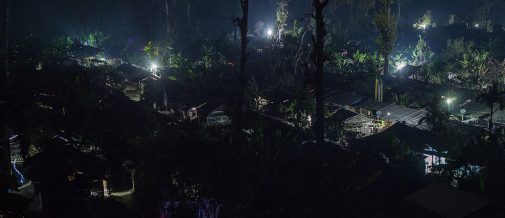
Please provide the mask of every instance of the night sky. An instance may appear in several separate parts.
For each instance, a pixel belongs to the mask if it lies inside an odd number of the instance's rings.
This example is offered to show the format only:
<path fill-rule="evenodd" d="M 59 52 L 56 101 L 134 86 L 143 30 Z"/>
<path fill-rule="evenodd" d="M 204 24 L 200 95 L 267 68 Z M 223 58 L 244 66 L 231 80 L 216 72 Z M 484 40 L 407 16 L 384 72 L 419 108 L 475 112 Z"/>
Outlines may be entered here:
<path fill-rule="evenodd" d="M 70 5 L 69 1 L 61 0 L 33 1 L 27 0 L 12 1 L 12 17 L 13 29 L 23 33 L 32 33 L 43 32 L 47 35 L 56 35 L 60 33 L 75 34 L 78 30 L 79 24 L 84 22 L 91 27 L 99 25 L 103 29 L 123 33 L 135 33 L 149 37 L 157 36 L 161 30 L 155 30 L 162 17 L 162 6 L 158 1 L 148 0 L 144 1 L 136 0 L 105 0 L 75 1 L 81 3 Z M 190 5 L 194 10 L 193 21 L 201 24 L 200 31 L 210 34 L 219 34 L 223 31 L 228 31 L 234 27 L 233 19 L 240 15 L 240 9 L 238 1 L 228 0 L 219 0 L 215 1 L 205 0 L 191 0 Z M 427 10 L 432 10 L 436 20 L 447 22 L 448 14 L 455 14 L 464 18 L 474 18 L 474 7 L 478 4 L 478 0 L 467 1 L 451 0 L 402 0 L 408 2 L 402 10 L 402 15 L 404 22 L 413 23 Z M 275 13 L 276 3 L 272 0 L 255 0 L 250 2 L 250 28 L 260 21 L 271 26 L 275 20 Z M 302 0 L 290 0 L 289 20 L 298 19 L 306 16 L 311 7 L 310 1 Z M 503 6 L 505 1 L 495 1 L 494 18 L 500 20 L 505 20 L 501 13 L 497 13 Z M 184 11 L 178 11 L 177 17 L 182 18 L 186 16 Z M 83 5 L 78 8 L 74 5 Z M 79 14 L 85 18 L 79 18 Z"/>

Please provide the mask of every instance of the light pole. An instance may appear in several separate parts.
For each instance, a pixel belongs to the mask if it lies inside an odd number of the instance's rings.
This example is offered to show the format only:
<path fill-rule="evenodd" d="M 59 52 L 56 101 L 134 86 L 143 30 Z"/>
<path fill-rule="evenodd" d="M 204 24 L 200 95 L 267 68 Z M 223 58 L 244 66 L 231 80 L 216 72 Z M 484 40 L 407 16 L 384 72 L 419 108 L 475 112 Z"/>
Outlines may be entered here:
<path fill-rule="evenodd" d="M 462 118 L 462 120 L 460 121 L 464 122 L 464 116 L 466 112 L 466 109 L 461 109 L 460 111 Z"/>

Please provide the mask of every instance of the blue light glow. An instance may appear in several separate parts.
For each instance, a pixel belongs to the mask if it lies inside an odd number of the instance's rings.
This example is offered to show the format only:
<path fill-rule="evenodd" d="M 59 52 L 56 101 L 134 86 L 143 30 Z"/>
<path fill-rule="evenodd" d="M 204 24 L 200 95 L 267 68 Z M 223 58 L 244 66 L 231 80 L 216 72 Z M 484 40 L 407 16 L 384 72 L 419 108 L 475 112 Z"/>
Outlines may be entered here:
<path fill-rule="evenodd" d="M 18 174 L 20 178 L 19 182 L 22 184 L 24 183 L 25 179 L 23 174 L 16 168 L 16 164 L 15 164 L 17 160 L 14 160 L 12 164 L 13 166 L 13 168 L 17 174 Z"/>

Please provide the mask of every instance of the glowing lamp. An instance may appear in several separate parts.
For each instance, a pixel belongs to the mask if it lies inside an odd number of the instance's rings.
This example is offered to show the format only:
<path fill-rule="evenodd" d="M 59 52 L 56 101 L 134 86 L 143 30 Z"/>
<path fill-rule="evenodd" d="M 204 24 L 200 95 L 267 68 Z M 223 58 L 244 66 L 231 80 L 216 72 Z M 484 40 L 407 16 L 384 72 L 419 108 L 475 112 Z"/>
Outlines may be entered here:
<path fill-rule="evenodd" d="M 159 67 L 156 63 L 152 63 L 150 66 L 150 68 L 149 68 L 151 72 L 155 72 Z"/>
<path fill-rule="evenodd" d="M 406 67 L 407 65 L 408 64 L 404 61 L 402 61 L 398 63 L 397 62 L 396 69 L 399 71 Z"/>
<path fill-rule="evenodd" d="M 267 29 L 266 33 L 268 37 L 272 37 L 274 33 L 272 29 L 270 28 L 268 29 Z"/>

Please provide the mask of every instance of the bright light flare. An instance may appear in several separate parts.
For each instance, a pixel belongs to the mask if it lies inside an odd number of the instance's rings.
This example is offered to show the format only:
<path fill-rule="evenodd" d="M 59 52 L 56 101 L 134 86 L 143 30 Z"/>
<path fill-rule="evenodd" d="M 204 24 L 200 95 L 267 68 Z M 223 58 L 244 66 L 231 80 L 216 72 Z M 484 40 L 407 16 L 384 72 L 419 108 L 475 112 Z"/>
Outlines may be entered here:
<path fill-rule="evenodd" d="M 447 104 L 450 105 L 454 102 L 454 98 L 447 98 L 446 101 Z"/>
<path fill-rule="evenodd" d="M 268 28 L 266 32 L 266 33 L 268 37 L 272 37 L 274 33 L 272 28 Z"/>
<path fill-rule="evenodd" d="M 157 77 L 160 76 L 156 73 L 158 73 L 158 69 L 161 67 L 159 65 L 153 62 L 150 66 L 149 69 L 152 74 Z"/>
<path fill-rule="evenodd" d="M 17 159 L 15 159 L 12 163 L 13 168 L 15 172 L 19 175 L 19 181 L 22 185 L 25 181 L 25 179 L 23 174 L 17 169 L 16 164 Z"/>
<path fill-rule="evenodd" d="M 406 67 L 407 65 L 408 64 L 404 61 L 400 61 L 402 62 L 398 62 L 396 65 L 396 69 L 399 71 Z"/>
<path fill-rule="evenodd" d="M 156 63 L 151 63 L 150 68 L 149 68 L 151 72 L 156 72 L 159 67 Z"/>

